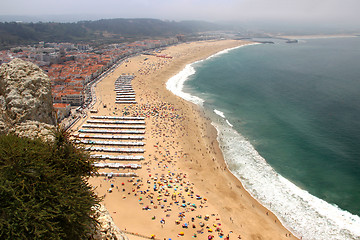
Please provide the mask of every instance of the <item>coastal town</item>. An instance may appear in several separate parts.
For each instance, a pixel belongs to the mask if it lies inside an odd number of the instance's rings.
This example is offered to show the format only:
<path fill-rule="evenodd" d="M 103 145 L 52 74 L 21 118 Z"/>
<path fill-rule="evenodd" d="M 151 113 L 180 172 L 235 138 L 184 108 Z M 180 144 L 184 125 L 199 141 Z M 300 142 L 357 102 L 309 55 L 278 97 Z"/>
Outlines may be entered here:
<path fill-rule="evenodd" d="M 51 43 L 41 42 L 32 46 L 21 46 L 12 48 L 9 50 L 0 51 L 0 64 L 7 63 L 16 58 L 32 62 L 41 67 L 50 78 L 52 85 L 53 106 L 56 110 L 57 118 L 59 122 L 70 115 L 71 111 L 75 116 L 76 110 L 87 107 L 92 101 L 91 86 L 95 82 L 106 72 L 110 70 L 126 58 L 144 52 L 175 44 L 179 42 L 179 37 L 174 37 L 160 40 L 147 40 L 128 43 L 111 44 L 96 48 L 92 47 L 88 44 L 60 43 Z M 155 52 L 154 54 L 159 57 L 166 57 Z"/>

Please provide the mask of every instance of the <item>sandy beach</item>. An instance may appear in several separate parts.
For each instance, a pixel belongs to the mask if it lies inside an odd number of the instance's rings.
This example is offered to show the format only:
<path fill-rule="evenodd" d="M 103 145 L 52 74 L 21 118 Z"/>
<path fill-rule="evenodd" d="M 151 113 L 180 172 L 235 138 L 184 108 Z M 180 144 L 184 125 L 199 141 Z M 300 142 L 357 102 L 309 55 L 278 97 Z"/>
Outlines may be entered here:
<path fill-rule="evenodd" d="M 222 50 L 246 44 L 244 41 L 226 40 L 185 43 L 163 49 L 155 55 L 141 55 L 128 59 L 97 85 L 96 90 L 97 102 L 93 108 L 99 111 L 79 121 L 72 129 L 75 133 L 91 116 L 132 116 L 145 117 L 146 132 L 144 136 L 144 160 L 135 162 L 142 165 L 141 169 L 134 170 L 110 169 L 99 169 L 99 172 L 135 172 L 139 177 L 115 177 L 111 178 L 101 177 L 94 177 L 89 180 L 100 196 L 104 196 L 103 203 L 111 214 L 118 227 L 128 233 L 129 239 L 143 239 L 139 235 L 150 238 L 153 234 L 156 239 L 209 239 L 209 235 L 216 239 L 278 239 L 296 239 L 280 222 L 274 215 L 255 200 L 245 191 L 239 180 L 228 171 L 216 138 L 216 130 L 204 116 L 199 107 L 174 95 L 165 88 L 166 81 L 179 72 L 188 64 L 208 57 Z M 135 75 L 131 83 L 135 91 L 137 104 L 115 104 L 116 93 L 114 89 L 115 80 L 121 75 Z M 114 162 L 112 159 L 104 162 Z M 121 163 L 136 163 L 127 161 Z"/>

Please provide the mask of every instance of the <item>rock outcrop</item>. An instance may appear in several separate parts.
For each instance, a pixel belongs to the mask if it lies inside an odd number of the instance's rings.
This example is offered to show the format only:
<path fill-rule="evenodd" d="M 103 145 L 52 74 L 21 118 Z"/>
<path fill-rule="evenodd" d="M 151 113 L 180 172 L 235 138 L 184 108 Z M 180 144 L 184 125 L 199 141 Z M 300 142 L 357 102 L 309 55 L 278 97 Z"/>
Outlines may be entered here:
<path fill-rule="evenodd" d="M 55 121 L 54 113 L 52 104 L 51 83 L 49 77 L 35 64 L 18 59 L 15 59 L 9 63 L 5 63 L 0 66 L 0 133 L 9 133 L 13 132 L 22 136 L 35 137 L 47 137 L 50 132 L 54 127 Z"/>
<path fill-rule="evenodd" d="M 0 134 L 13 133 L 21 137 L 36 138 L 40 138 L 52 141 L 54 136 L 50 133 L 55 129 L 55 117 L 53 109 L 53 104 L 51 90 L 51 83 L 49 78 L 39 67 L 32 63 L 24 61 L 20 59 L 15 59 L 9 63 L 0 65 Z M 100 229 L 95 232 L 91 239 L 104 240 L 102 239 L 117 240 L 129 240 L 115 224 L 112 218 L 104 206 L 102 205 L 97 211 L 98 220 L 100 224 Z"/>
<path fill-rule="evenodd" d="M 100 240 L 128 240 L 128 238 L 115 224 L 112 218 L 106 208 L 102 205 L 100 205 L 100 206 L 96 211 L 97 216 L 98 214 L 98 220 L 100 225 L 100 229 L 96 231 L 92 237 L 93 239 Z"/>

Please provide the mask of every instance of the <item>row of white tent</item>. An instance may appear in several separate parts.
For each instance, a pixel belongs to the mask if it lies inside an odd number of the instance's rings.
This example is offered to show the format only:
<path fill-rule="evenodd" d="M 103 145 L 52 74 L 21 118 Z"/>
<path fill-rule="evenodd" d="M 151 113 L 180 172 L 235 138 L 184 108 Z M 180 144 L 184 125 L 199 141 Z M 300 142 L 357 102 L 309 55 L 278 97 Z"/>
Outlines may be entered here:
<path fill-rule="evenodd" d="M 144 142 L 107 141 L 97 140 L 92 139 L 120 140 L 130 139 L 135 140 L 140 140 L 144 139 L 144 136 L 124 135 L 119 134 L 137 134 L 141 135 L 145 134 L 145 130 L 107 130 L 110 129 L 145 129 L 145 117 L 128 117 L 106 116 L 91 116 L 92 120 L 87 120 L 87 124 L 82 125 L 84 129 L 80 129 L 78 136 L 81 140 L 77 140 L 83 144 L 101 145 L 128 146 L 144 146 Z M 114 90 L 116 93 L 115 103 L 120 104 L 136 104 L 136 95 L 131 83 L 135 76 L 131 75 L 121 75 L 115 82 L 115 86 Z M 119 148 L 96 146 L 90 146 L 85 148 L 85 149 L 98 152 L 129 153 L 144 153 L 145 150 L 140 148 Z M 92 154 L 91 157 L 101 160 L 132 161 L 139 161 L 144 159 L 144 156 L 132 155 L 115 155 Z M 141 168 L 141 165 L 137 164 L 109 163 L 97 162 L 93 165 L 103 168 L 127 168 L 136 169 Z M 100 176 L 115 177 L 136 177 L 137 173 L 112 173 L 100 172 Z M 83 133 L 90 133 L 89 135 Z"/>
<path fill-rule="evenodd" d="M 131 98 L 116 98 L 116 101 L 114 102 L 131 102 L 135 101 L 135 97 Z"/>
<path fill-rule="evenodd" d="M 114 91 L 118 93 L 120 92 L 118 91 L 124 91 L 125 93 L 129 93 L 134 91 L 132 87 L 131 88 L 123 87 L 117 87 L 119 88 L 115 88 Z"/>
<path fill-rule="evenodd" d="M 88 138 L 101 139 L 105 139 L 122 140 L 142 140 L 146 137 L 142 136 L 134 135 L 93 135 L 81 134 L 77 134 L 79 135 L 75 135 L 75 137 L 80 138 Z"/>
<path fill-rule="evenodd" d="M 134 94 L 131 95 L 130 93 L 134 93 L 134 91 L 131 82 L 133 80 L 134 76 L 130 76 L 126 77 L 120 76 L 115 82 L 115 86 L 114 91 L 116 91 L 116 96 L 115 103 L 118 104 L 135 104 L 137 103 Z"/>
<path fill-rule="evenodd" d="M 143 130 L 111 130 L 93 129 L 79 129 L 78 131 L 81 133 L 101 133 L 108 134 L 106 133 L 113 134 L 145 134 L 145 131 Z"/>
<path fill-rule="evenodd" d="M 102 119 L 104 120 L 87 120 L 87 123 L 95 123 L 112 124 L 145 124 L 145 121 L 141 120 L 142 119 L 132 120 L 106 120 Z"/>
<path fill-rule="evenodd" d="M 86 128 L 104 128 L 121 129 L 145 129 L 145 126 L 137 126 L 131 125 L 133 126 L 127 125 L 105 125 L 89 124 L 85 124 L 81 127 Z"/>
<path fill-rule="evenodd" d="M 127 91 L 123 90 L 116 90 L 117 97 L 118 96 L 124 95 L 122 96 L 129 95 L 133 95 L 137 96 L 136 95 L 134 90 L 125 90 Z"/>
<path fill-rule="evenodd" d="M 144 149 L 138 148 L 111 148 L 96 146 L 91 146 L 89 147 L 84 147 L 84 150 L 91 151 L 108 152 L 128 153 L 144 153 L 145 151 Z"/>
<path fill-rule="evenodd" d="M 141 165 L 139 164 L 130 164 L 114 163 L 102 163 L 96 162 L 93 164 L 95 167 L 104 168 L 123 168 L 140 169 L 141 167 Z"/>
<path fill-rule="evenodd" d="M 134 90 L 130 91 L 126 91 L 118 90 L 116 92 L 117 94 L 126 95 L 132 95 L 136 96 L 135 91 Z"/>
<path fill-rule="evenodd" d="M 105 176 L 109 178 L 116 177 L 136 177 L 139 176 L 135 173 L 117 173 L 109 172 L 111 173 L 103 172 L 102 172 L 97 173 L 101 176 Z"/>
<path fill-rule="evenodd" d="M 118 83 L 120 84 L 115 84 L 115 88 L 114 89 L 115 91 L 120 90 L 133 90 L 133 86 L 132 88 L 131 84 L 128 84 L 124 85 L 126 84 L 122 84 Z"/>
<path fill-rule="evenodd" d="M 137 104 L 137 102 L 135 101 L 115 101 L 116 104 Z"/>
<path fill-rule="evenodd" d="M 136 95 L 129 93 L 126 93 L 122 94 L 118 94 L 117 93 L 116 98 L 135 98 L 136 96 Z"/>
<path fill-rule="evenodd" d="M 119 116 L 102 116 L 92 115 L 94 116 L 90 116 L 90 118 L 95 119 L 108 119 L 125 120 L 143 120 L 146 118 L 144 117 L 135 117 Z"/>
<path fill-rule="evenodd" d="M 123 124 L 122 122 L 124 121 L 110 120 L 87 120 L 87 123 L 92 124 Z M 138 121 L 135 123 L 140 124 L 145 124 L 145 121 Z"/>
<path fill-rule="evenodd" d="M 93 158 L 104 160 L 118 160 L 135 161 L 139 161 L 144 160 L 144 157 L 142 156 L 137 155 L 132 156 L 126 155 L 111 155 L 95 154 L 91 154 L 93 155 L 89 155 Z"/>
<path fill-rule="evenodd" d="M 115 141 L 111 141 L 87 140 L 79 140 L 76 142 L 86 144 L 107 145 L 111 145 L 126 146 L 143 146 L 145 145 L 144 142 L 131 142 Z"/>

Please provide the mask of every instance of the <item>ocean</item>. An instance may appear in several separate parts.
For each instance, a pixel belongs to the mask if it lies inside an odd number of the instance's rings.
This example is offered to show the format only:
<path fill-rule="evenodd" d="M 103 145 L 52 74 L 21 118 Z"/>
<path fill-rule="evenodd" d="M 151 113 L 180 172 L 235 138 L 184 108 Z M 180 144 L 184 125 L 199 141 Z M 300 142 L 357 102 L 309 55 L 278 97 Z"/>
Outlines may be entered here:
<path fill-rule="evenodd" d="M 273 39 L 276 44 L 254 44 L 223 51 L 214 55 L 207 59 L 188 65 L 179 73 L 167 81 L 167 88 L 175 94 L 200 106 L 211 119 L 218 132 L 218 139 L 229 169 L 237 177 L 252 196 L 278 216 L 281 222 L 295 235 L 304 239 L 360 239 L 360 65 L 360 37 L 338 38 L 304 39 L 296 43 L 287 43 L 283 40 Z"/>

